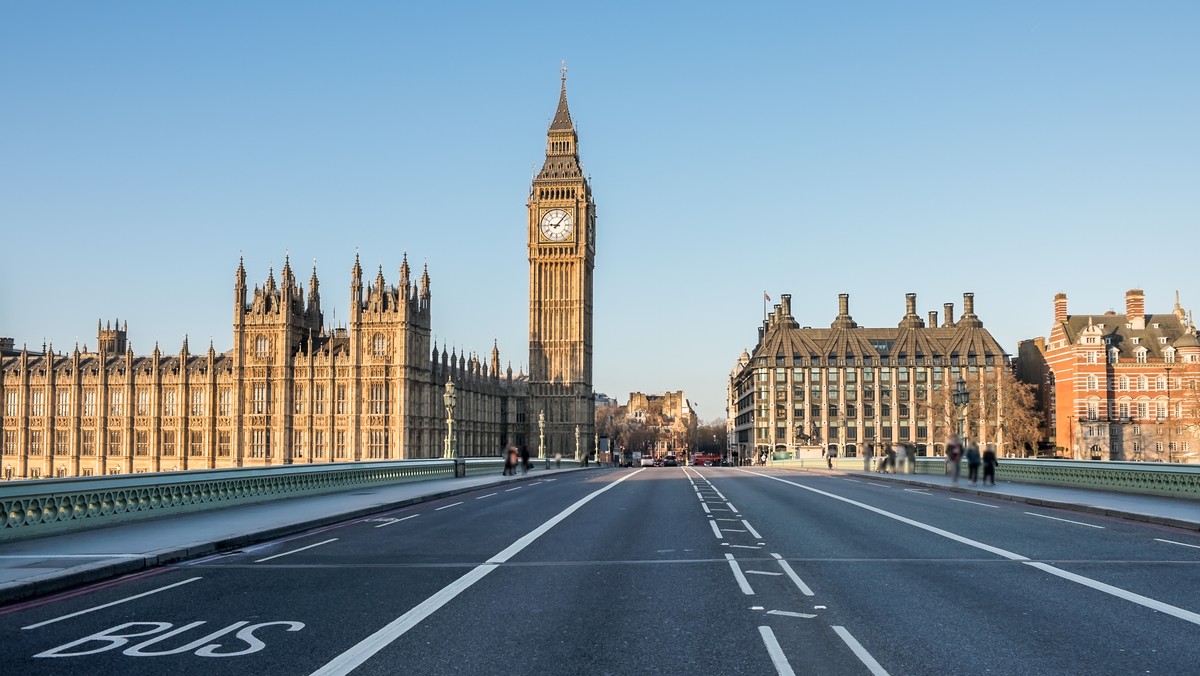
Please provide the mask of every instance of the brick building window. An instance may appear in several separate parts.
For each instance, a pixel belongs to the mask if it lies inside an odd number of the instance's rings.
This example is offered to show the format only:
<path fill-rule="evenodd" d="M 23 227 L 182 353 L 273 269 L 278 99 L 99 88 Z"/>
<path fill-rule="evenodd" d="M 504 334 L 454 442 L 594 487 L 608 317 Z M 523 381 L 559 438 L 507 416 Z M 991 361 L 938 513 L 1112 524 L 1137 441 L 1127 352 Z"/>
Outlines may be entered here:
<path fill-rule="evenodd" d="M 42 455 L 43 432 L 39 430 L 33 430 L 29 432 L 29 456 L 38 456 Z"/>
<path fill-rule="evenodd" d="M 318 386 L 314 388 L 313 403 L 313 412 L 316 414 L 323 414 L 325 411 L 324 403 L 325 395 L 325 390 L 324 386 Z"/>
<path fill-rule="evenodd" d="M 120 430 L 110 430 L 108 436 L 108 447 L 107 454 L 110 456 L 118 456 L 122 454 L 122 436 Z"/>
<path fill-rule="evenodd" d="M 83 416 L 91 417 L 96 415 L 96 393 L 94 389 L 88 389 L 84 391 L 83 412 Z"/>
<path fill-rule="evenodd" d="M 304 401 L 305 389 L 302 387 L 297 387 L 294 393 L 294 413 L 297 415 L 302 415 L 304 411 Z"/>
<path fill-rule="evenodd" d="M 370 430 L 369 436 L 368 454 L 370 458 L 377 459 L 387 458 L 387 450 L 388 434 L 387 430 Z"/>
<path fill-rule="evenodd" d="M 44 404 L 43 406 L 44 394 L 42 391 L 33 391 L 30 395 L 30 415 L 37 417 L 44 415 Z"/>
<path fill-rule="evenodd" d="M 16 430 L 6 430 L 3 434 L 3 454 L 8 455 L 17 455 Z"/>
<path fill-rule="evenodd" d="M 264 336 L 260 336 L 256 339 L 255 348 L 255 356 L 259 358 L 265 358 L 269 356 L 269 340 Z"/>
<path fill-rule="evenodd" d="M 313 432 L 313 457 L 318 458 L 325 458 L 325 437 L 323 431 L 318 430 Z"/>
<path fill-rule="evenodd" d="M 222 388 L 218 394 L 218 416 L 227 416 L 231 415 L 231 392 L 229 388 Z"/>
<path fill-rule="evenodd" d="M 343 430 L 337 430 L 335 437 L 335 459 L 345 459 L 347 454 L 347 445 L 346 432 Z"/>
<path fill-rule="evenodd" d="M 262 458 L 267 457 L 269 449 L 268 430 L 259 429 L 251 431 L 251 448 L 250 457 L 255 458 Z"/>
<path fill-rule="evenodd" d="M 140 456 L 147 456 L 149 453 L 149 433 L 146 431 L 140 431 L 140 430 L 135 433 L 135 455 Z"/>
<path fill-rule="evenodd" d="M 56 396 L 56 415 L 61 416 L 68 416 L 70 411 L 70 391 L 59 391 Z"/>
<path fill-rule="evenodd" d="M 191 416 L 201 416 L 205 414 L 205 392 L 202 390 L 193 390 L 191 393 Z"/>
<path fill-rule="evenodd" d="M 168 456 L 172 457 L 176 455 L 176 435 L 175 431 L 164 431 L 162 434 L 162 452 L 163 456 Z"/>
<path fill-rule="evenodd" d="M 218 432 L 218 457 L 231 457 L 231 432 Z"/>
<path fill-rule="evenodd" d="M 374 383 L 370 385 L 369 396 L 369 413 L 374 414 L 383 414 L 387 413 L 387 385 L 384 383 Z"/>
<path fill-rule="evenodd" d="M 96 443 L 95 438 L 95 432 L 90 430 L 86 430 L 81 433 L 81 454 L 85 456 L 94 456 Z"/>
<path fill-rule="evenodd" d="M 263 414 L 267 413 L 268 407 L 268 388 L 266 384 L 255 384 L 253 387 L 253 395 L 252 412 L 256 414 Z"/>
<path fill-rule="evenodd" d="M 136 415 L 141 416 L 145 416 L 149 414 L 149 392 L 142 388 L 137 390 L 136 395 Z"/>
<path fill-rule="evenodd" d="M 192 431 L 190 434 L 190 455 L 194 457 L 204 456 L 203 432 L 198 431 Z"/>
<path fill-rule="evenodd" d="M 19 399 L 18 392 L 14 390 L 9 390 L 5 396 L 5 416 L 17 416 L 19 409 Z"/>
<path fill-rule="evenodd" d="M 164 392 L 163 399 L 163 414 L 166 416 L 173 416 L 177 415 L 177 395 L 175 389 L 169 389 Z"/>
<path fill-rule="evenodd" d="M 1136 363 L 1143 364 L 1147 363 L 1147 351 L 1143 348 L 1139 348 L 1135 353 Z"/>
<path fill-rule="evenodd" d="M 292 456 L 298 458 L 303 457 L 304 453 L 303 432 L 299 431 L 293 431 L 293 441 Z"/>
<path fill-rule="evenodd" d="M 336 395 L 337 399 L 336 404 L 336 414 L 346 414 L 346 386 L 342 385 L 338 385 L 336 388 Z"/>

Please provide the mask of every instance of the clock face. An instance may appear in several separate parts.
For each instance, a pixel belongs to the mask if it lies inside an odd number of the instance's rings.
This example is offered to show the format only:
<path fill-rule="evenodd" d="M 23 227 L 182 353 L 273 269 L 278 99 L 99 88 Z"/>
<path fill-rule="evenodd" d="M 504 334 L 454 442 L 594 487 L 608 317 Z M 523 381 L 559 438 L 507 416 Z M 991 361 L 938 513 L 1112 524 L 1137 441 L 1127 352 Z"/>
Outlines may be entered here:
<path fill-rule="evenodd" d="M 560 242 L 569 238 L 573 230 L 573 222 L 570 213 L 561 209 L 554 209 L 544 214 L 540 223 L 540 229 L 544 237 L 551 241 Z"/>

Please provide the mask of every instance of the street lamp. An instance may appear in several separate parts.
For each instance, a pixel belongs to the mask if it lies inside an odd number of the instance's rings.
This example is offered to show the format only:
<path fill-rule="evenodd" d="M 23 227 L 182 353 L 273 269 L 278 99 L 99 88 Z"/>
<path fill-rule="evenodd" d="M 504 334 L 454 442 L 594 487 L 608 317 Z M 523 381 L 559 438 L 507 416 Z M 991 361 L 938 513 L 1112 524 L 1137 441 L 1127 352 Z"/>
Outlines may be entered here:
<path fill-rule="evenodd" d="M 445 391 L 443 395 L 443 400 L 447 413 L 447 435 L 444 453 L 444 458 L 453 458 L 457 457 L 457 444 L 454 435 L 454 411 L 457 400 L 456 388 L 452 379 L 448 379 L 445 387 Z"/>
<path fill-rule="evenodd" d="M 545 435 L 545 428 L 546 424 L 545 419 L 545 414 L 544 410 L 540 410 L 538 418 L 539 440 L 539 446 L 538 455 L 539 459 L 546 458 L 545 449 L 545 443 L 544 439 Z"/>
<path fill-rule="evenodd" d="M 970 400 L 970 394 L 967 388 L 965 380 L 960 376 L 956 382 L 952 396 L 952 400 L 955 407 L 959 409 L 960 413 L 959 424 L 959 434 L 960 440 L 965 447 L 967 441 L 966 436 L 966 424 L 967 410 Z"/>

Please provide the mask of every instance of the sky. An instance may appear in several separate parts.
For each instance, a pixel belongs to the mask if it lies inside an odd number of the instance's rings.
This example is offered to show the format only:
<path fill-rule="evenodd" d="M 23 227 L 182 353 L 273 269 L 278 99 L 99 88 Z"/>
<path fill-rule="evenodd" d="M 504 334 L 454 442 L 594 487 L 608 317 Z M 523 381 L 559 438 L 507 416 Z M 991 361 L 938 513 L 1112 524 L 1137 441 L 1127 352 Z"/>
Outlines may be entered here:
<path fill-rule="evenodd" d="M 860 326 L 892 326 L 903 316 L 905 292 L 916 292 L 921 316 L 974 291 L 978 316 L 1007 349 L 1050 330 L 1053 294 L 1066 291 L 1072 312 L 1122 311 L 1126 289 L 1143 288 L 1149 312 L 1169 312 L 1179 290 L 1185 307 L 1200 306 L 1197 255 L 1200 244 L 1200 2 L 1087 2 L 485 3 L 308 3 L 0 2 L 0 334 L 35 348 L 95 347 L 96 319 L 126 320 L 135 352 L 177 351 L 186 333 L 193 350 L 231 347 L 232 288 L 239 255 L 244 255 L 251 286 L 289 257 L 303 284 L 316 260 L 327 322 L 345 322 L 355 251 L 372 279 L 378 264 L 393 284 L 404 252 L 432 275 L 434 333 L 439 343 L 486 355 L 497 340 L 503 360 L 524 369 L 528 353 L 526 198 L 558 96 L 560 62 L 567 59 L 569 101 L 598 207 L 595 285 L 595 389 L 624 401 L 632 391 L 684 390 L 704 420 L 723 417 L 726 379 L 739 353 L 754 346 L 765 294 L 792 293 L 794 313 L 801 325 L 828 326 L 843 292 Z"/>

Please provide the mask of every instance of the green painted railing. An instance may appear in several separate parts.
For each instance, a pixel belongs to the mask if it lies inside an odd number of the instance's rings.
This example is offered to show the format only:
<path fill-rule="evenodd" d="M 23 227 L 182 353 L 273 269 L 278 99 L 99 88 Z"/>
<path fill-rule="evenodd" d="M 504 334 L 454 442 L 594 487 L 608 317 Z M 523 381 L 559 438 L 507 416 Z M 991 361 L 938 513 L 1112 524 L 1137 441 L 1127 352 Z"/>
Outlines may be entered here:
<path fill-rule="evenodd" d="M 291 465 L 262 468 L 241 468 L 16 481 L 0 484 L 0 541 L 99 527 L 122 522 L 280 499 L 323 494 L 369 486 L 455 477 L 455 461 L 437 459 L 381 462 L 338 463 L 321 465 Z M 500 473 L 502 463 L 499 458 L 466 458 L 467 474 Z"/>
<path fill-rule="evenodd" d="M 1017 459 L 1001 458 L 997 471 L 997 480 L 1095 489 L 1195 499 L 1200 499 L 1200 465 L 1195 464 L 1106 461 L 1085 461 L 1050 459 Z M 917 474 L 938 475 L 949 473 L 944 457 L 917 457 Z M 769 462 L 771 467 L 827 468 L 826 460 L 822 458 Z M 864 470 L 863 458 L 836 458 L 834 468 L 842 470 Z M 965 461 L 961 472 L 966 475 Z"/>

